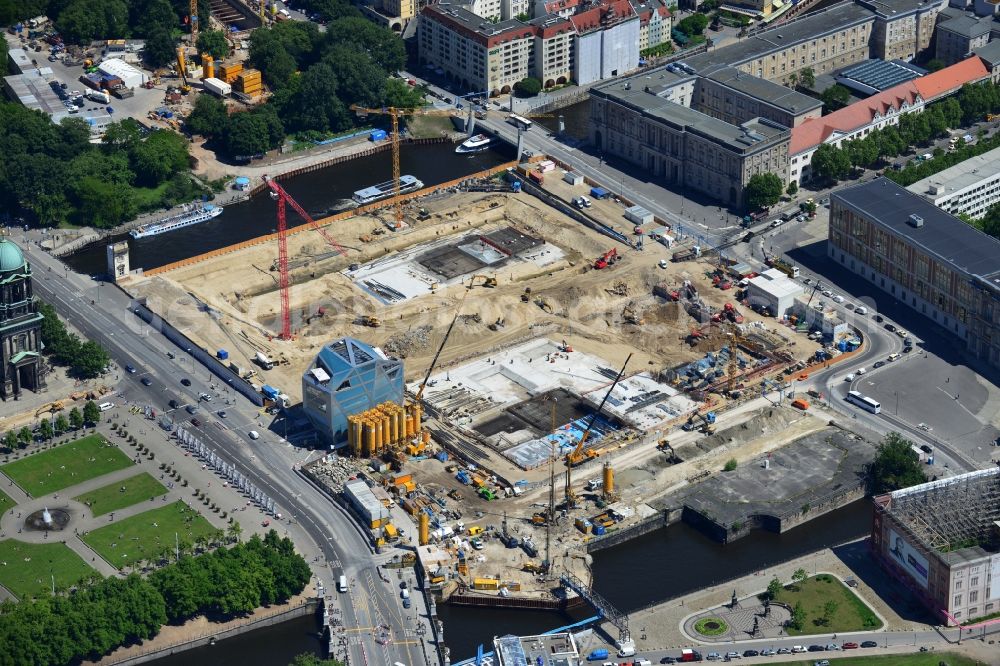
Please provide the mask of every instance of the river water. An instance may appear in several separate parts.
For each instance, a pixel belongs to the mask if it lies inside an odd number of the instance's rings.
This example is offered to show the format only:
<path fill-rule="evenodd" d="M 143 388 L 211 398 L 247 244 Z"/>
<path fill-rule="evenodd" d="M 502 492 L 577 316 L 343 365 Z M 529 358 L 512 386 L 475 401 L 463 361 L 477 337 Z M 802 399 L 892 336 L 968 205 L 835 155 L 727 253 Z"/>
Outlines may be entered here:
<path fill-rule="evenodd" d="M 595 553 L 593 567 L 596 590 L 620 610 L 628 612 L 732 579 L 765 570 L 770 566 L 866 535 L 870 530 L 872 515 L 870 500 L 860 500 L 780 535 L 757 531 L 729 545 L 718 544 L 684 523 L 678 523 L 614 547 Z M 589 607 L 567 614 L 554 611 L 477 608 L 443 604 L 438 606 L 439 618 L 444 622 L 446 644 L 450 647 L 452 663 L 475 655 L 478 644 L 490 651 L 494 635 L 539 633 L 570 624 L 593 615 Z M 253 663 L 282 666 L 296 654 L 320 649 L 315 634 L 318 626 L 313 618 L 303 618 L 273 627 L 251 632 L 218 644 L 155 661 L 155 666 L 181 666 L 210 663 L 219 666 Z"/>
<path fill-rule="evenodd" d="M 226 207 L 225 212 L 213 220 L 157 236 L 136 240 L 124 235 L 113 240 L 128 239 L 130 246 L 130 260 L 132 268 L 151 268 L 277 231 L 276 204 L 266 195 L 259 195 L 250 200 Z M 340 200 L 349 199 L 354 191 L 392 179 L 391 151 L 355 159 L 282 181 L 282 185 L 312 217 L 319 218 Z M 400 157 L 401 173 L 414 175 L 428 187 L 492 167 L 512 159 L 514 151 L 490 150 L 481 153 L 460 155 L 454 152 L 455 146 L 450 143 L 418 145 L 402 145 Z M 74 253 L 65 259 L 73 269 L 86 274 L 102 273 L 106 271 L 105 245 L 113 241 L 109 239 Z M 305 223 L 289 206 L 286 211 L 289 228 Z M 336 227 L 330 231 L 336 238 Z"/>

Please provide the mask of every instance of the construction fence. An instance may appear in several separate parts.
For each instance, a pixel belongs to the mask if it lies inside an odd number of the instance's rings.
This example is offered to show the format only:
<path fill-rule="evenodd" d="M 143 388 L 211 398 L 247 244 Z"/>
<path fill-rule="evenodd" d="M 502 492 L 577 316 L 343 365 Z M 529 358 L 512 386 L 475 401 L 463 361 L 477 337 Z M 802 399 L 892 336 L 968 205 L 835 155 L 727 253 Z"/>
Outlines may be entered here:
<path fill-rule="evenodd" d="M 278 233 L 272 233 L 187 258 L 143 271 L 145 276 L 153 276 L 200 263 L 210 259 L 278 240 Z M 404 202 L 421 198 L 459 185 L 467 180 L 489 178 L 510 168 L 516 167 L 517 162 L 509 162 L 482 171 L 471 174 L 408 194 L 400 195 L 400 200 Z M 385 200 L 342 212 L 316 221 L 317 226 L 326 227 L 339 221 L 381 209 L 391 205 L 391 200 Z M 287 230 L 286 235 L 289 236 L 314 230 L 311 225 L 304 224 Z M 313 170 L 311 166 L 300 171 Z"/>

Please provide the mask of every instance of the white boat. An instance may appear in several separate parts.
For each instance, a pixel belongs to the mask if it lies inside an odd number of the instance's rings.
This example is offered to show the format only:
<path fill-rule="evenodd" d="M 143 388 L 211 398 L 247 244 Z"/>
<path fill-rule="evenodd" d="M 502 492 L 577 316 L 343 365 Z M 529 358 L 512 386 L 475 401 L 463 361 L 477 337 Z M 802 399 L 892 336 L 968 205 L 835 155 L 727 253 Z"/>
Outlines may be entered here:
<path fill-rule="evenodd" d="M 394 190 L 394 181 L 388 181 L 383 183 L 365 188 L 354 192 L 351 200 L 359 206 L 372 203 L 393 196 Z M 422 188 L 424 184 L 412 175 L 401 175 L 399 193 L 408 193 Z"/>
<path fill-rule="evenodd" d="M 138 226 L 129 233 L 135 239 L 162 234 L 181 228 L 191 226 L 212 219 L 221 215 L 224 209 L 220 206 L 207 203 L 195 207 L 177 215 L 152 223 Z"/>
<path fill-rule="evenodd" d="M 492 138 L 484 134 L 476 134 L 465 141 L 456 148 L 455 152 L 460 154 L 465 153 L 474 153 L 486 150 L 492 142 Z"/>

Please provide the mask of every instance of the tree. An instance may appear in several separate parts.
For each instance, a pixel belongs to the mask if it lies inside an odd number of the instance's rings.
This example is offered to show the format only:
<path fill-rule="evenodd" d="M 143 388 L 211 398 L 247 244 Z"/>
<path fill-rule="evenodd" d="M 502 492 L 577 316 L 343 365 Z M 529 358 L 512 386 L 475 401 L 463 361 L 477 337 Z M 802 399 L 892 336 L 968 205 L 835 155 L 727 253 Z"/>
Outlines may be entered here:
<path fill-rule="evenodd" d="M 833 617 L 836 613 L 839 607 L 838 601 L 831 599 L 826 602 L 823 607 L 823 623 L 827 626 L 831 624 Z"/>
<path fill-rule="evenodd" d="M 231 117 L 226 131 L 225 142 L 227 152 L 234 157 L 245 157 L 264 152 L 271 148 L 265 119 L 259 114 L 252 112 L 236 113 Z"/>
<path fill-rule="evenodd" d="M 846 178 L 851 168 L 850 160 L 845 152 L 829 144 L 821 144 L 812 155 L 811 162 L 813 174 L 821 180 L 833 182 Z"/>
<path fill-rule="evenodd" d="M 677 29 L 690 37 L 698 35 L 702 35 L 710 20 L 704 14 L 696 13 L 683 19 L 676 25 Z"/>
<path fill-rule="evenodd" d="M 525 98 L 537 96 L 542 89 L 542 82 L 538 79 L 534 77 L 526 77 L 526 78 L 514 84 L 514 92 L 518 97 Z"/>
<path fill-rule="evenodd" d="M 794 196 L 798 191 L 799 187 L 797 181 L 791 181 L 786 189 L 786 193 L 790 196 Z"/>
<path fill-rule="evenodd" d="M 39 435 L 43 441 L 47 441 L 53 438 L 54 431 L 52 423 L 50 419 L 43 419 L 39 425 Z"/>
<path fill-rule="evenodd" d="M 735 458 L 731 458 L 726 462 L 724 466 L 723 471 L 727 472 L 731 472 L 737 470 L 738 463 Z"/>
<path fill-rule="evenodd" d="M 365 18 L 346 18 L 333 23 L 326 32 L 325 43 L 332 46 L 343 47 L 366 54 L 383 72 L 391 74 L 405 67 L 406 55 L 404 44 L 398 35 L 387 29 L 379 26 Z"/>
<path fill-rule="evenodd" d="M 242 528 L 239 522 L 234 520 L 227 529 L 227 535 L 230 540 L 235 542 L 239 542 L 242 532 Z"/>
<path fill-rule="evenodd" d="M 176 56 L 175 45 L 175 41 L 167 30 L 159 29 L 149 35 L 146 39 L 145 46 L 142 52 L 143 58 L 150 67 L 155 68 L 162 67 L 172 62 Z"/>
<path fill-rule="evenodd" d="M 301 653 L 303 654 L 296 655 L 289 664 L 289 666 L 343 666 L 342 662 L 335 659 L 323 659 L 315 655 L 308 653 Z"/>
<path fill-rule="evenodd" d="M 750 178 L 745 188 L 747 205 L 750 210 L 758 210 L 770 207 L 779 201 L 784 190 L 784 185 L 780 177 L 775 174 L 769 172 L 755 174 Z"/>
<path fill-rule="evenodd" d="M 821 93 L 820 97 L 827 113 L 834 111 L 847 105 L 850 99 L 850 90 L 841 84 L 835 84 Z"/>
<path fill-rule="evenodd" d="M 922 466 L 916 453 L 913 449 L 914 444 L 897 432 L 891 432 L 886 434 L 880 444 L 875 458 L 869 465 L 867 471 L 867 485 L 869 494 L 878 495 L 926 482 Z"/>
<path fill-rule="evenodd" d="M 92 426 L 96 425 L 101 421 L 100 410 L 95 402 L 89 399 L 84 405 L 83 418 L 86 423 Z"/>
<path fill-rule="evenodd" d="M 197 47 L 199 53 L 207 53 L 217 60 L 221 60 L 229 55 L 229 46 L 225 36 L 221 31 L 213 30 L 206 30 L 198 32 Z"/>
<path fill-rule="evenodd" d="M 186 128 L 193 134 L 199 134 L 208 138 L 218 138 L 224 135 L 227 128 L 229 117 L 224 103 L 218 98 L 213 95 L 203 95 L 198 96 L 193 109 L 185 121 Z"/>
<path fill-rule="evenodd" d="M 791 88 L 795 88 L 798 82 L 799 77 L 797 72 L 793 71 L 787 76 Z"/>
<path fill-rule="evenodd" d="M 110 362 L 110 358 L 106 350 L 97 343 L 92 341 L 86 341 L 80 345 L 75 361 L 71 368 L 72 373 L 77 376 L 85 379 L 94 378 L 102 374 Z"/>
<path fill-rule="evenodd" d="M 20 447 L 23 448 L 32 442 L 34 437 L 32 430 L 27 426 L 22 427 L 17 436 Z"/>
<path fill-rule="evenodd" d="M 261 72 L 264 82 L 274 90 L 279 90 L 289 83 L 297 68 L 296 60 L 276 41 L 272 40 L 261 42 L 257 37 L 257 33 L 265 32 L 258 28 L 251 39 L 250 63 Z"/>
<path fill-rule="evenodd" d="M 67 418 L 64 414 L 59 414 L 55 421 L 53 425 L 54 431 L 56 435 L 60 435 L 66 432 L 69 428 L 69 422 Z"/>
<path fill-rule="evenodd" d="M 138 183 L 152 187 L 158 186 L 172 174 L 184 170 L 188 162 L 188 145 L 186 140 L 178 134 L 173 132 L 153 132 L 148 137 L 133 148 L 131 154 L 131 163 L 136 174 Z"/>
<path fill-rule="evenodd" d="M 797 587 L 808 577 L 808 575 L 804 568 L 798 568 L 793 572 L 792 577 L 792 581 L 795 583 Z"/>
<path fill-rule="evenodd" d="M 848 158 L 852 166 L 858 168 L 871 166 L 877 162 L 879 158 L 879 152 L 877 143 L 870 137 L 862 139 L 857 139 L 850 141 L 845 144 L 847 151 Z"/>
<path fill-rule="evenodd" d="M 783 590 L 783 586 L 781 582 L 777 577 L 773 577 L 767 587 L 765 594 L 767 600 L 773 600 L 777 598 L 778 594 Z"/>
<path fill-rule="evenodd" d="M 79 430 L 84 424 L 84 418 L 81 412 L 77 407 L 73 407 L 69 414 L 69 420 L 71 427 L 75 430 Z"/>
<path fill-rule="evenodd" d="M 806 67 L 799 72 L 799 83 L 806 88 L 812 88 L 815 84 L 815 75 L 814 70 L 810 67 Z"/>
<path fill-rule="evenodd" d="M 801 630 L 805 622 L 806 614 L 801 602 L 796 602 L 791 612 L 788 622 L 789 626 L 797 630 Z"/>
<path fill-rule="evenodd" d="M 933 58 L 926 63 L 924 67 L 930 72 L 935 72 L 943 69 L 946 65 L 941 59 Z"/>
<path fill-rule="evenodd" d="M 18 436 L 16 432 L 12 430 L 5 432 L 3 441 L 5 449 L 12 450 L 17 447 L 18 441 Z"/>

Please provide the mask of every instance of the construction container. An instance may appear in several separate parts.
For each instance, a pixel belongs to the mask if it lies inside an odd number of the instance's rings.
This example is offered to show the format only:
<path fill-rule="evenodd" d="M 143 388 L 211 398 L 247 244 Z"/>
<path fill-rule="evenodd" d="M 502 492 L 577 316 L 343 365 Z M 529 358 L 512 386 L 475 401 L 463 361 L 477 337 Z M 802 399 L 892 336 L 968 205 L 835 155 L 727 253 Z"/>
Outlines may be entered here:
<path fill-rule="evenodd" d="M 480 534 L 484 531 L 482 527 L 475 525 L 468 527 L 468 534 L 471 536 L 476 536 Z"/>
<path fill-rule="evenodd" d="M 388 521 L 390 516 L 389 512 L 375 496 L 363 480 L 359 479 L 345 483 L 344 493 L 349 502 L 359 513 L 370 528 L 375 529 L 381 527 Z"/>
<path fill-rule="evenodd" d="M 566 172 L 563 176 L 563 180 L 571 185 L 576 186 L 583 185 L 584 179 L 582 175 L 572 172 Z"/>
<path fill-rule="evenodd" d="M 243 63 L 230 63 L 232 64 L 219 63 L 217 69 L 218 78 L 228 83 L 233 83 L 243 71 Z"/>
<path fill-rule="evenodd" d="M 606 529 L 603 525 L 595 524 L 594 523 L 592 531 L 595 536 L 601 536 L 606 534 Z"/>
<path fill-rule="evenodd" d="M 500 581 L 498 579 L 482 578 L 475 578 L 473 581 L 473 589 L 480 590 L 490 590 L 494 591 L 498 590 Z"/>
<path fill-rule="evenodd" d="M 519 592 L 521 588 L 521 583 L 514 581 L 507 581 L 503 583 L 503 587 L 506 587 L 509 591 L 514 592 Z"/>
<path fill-rule="evenodd" d="M 412 473 L 400 473 L 393 476 L 391 481 L 393 485 L 401 485 L 407 482 L 412 480 Z"/>
<path fill-rule="evenodd" d="M 804 411 L 808 410 L 810 406 L 809 402 L 803 399 L 797 399 L 792 401 L 791 406 Z"/>
<path fill-rule="evenodd" d="M 394 525 L 390 522 L 383 525 L 383 530 L 387 539 L 394 539 L 398 537 L 398 532 Z"/>
<path fill-rule="evenodd" d="M 654 218 L 652 213 L 646 209 L 640 206 L 633 206 L 626 209 L 624 214 L 626 218 L 631 222 L 638 225 L 648 224 L 653 222 Z"/>
<path fill-rule="evenodd" d="M 592 523 L 588 520 L 584 518 L 577 518 L 575 521 L 575 527 L 583 533 L 585 534 L 592 528 Z"/>
<path fill-rule="evenodd" d="M 415 482 L 411 480 L 404 483 L 396 487 L 401 488 L 406 494 L 411 493 L 415 491 L 416 487 Z"/>

